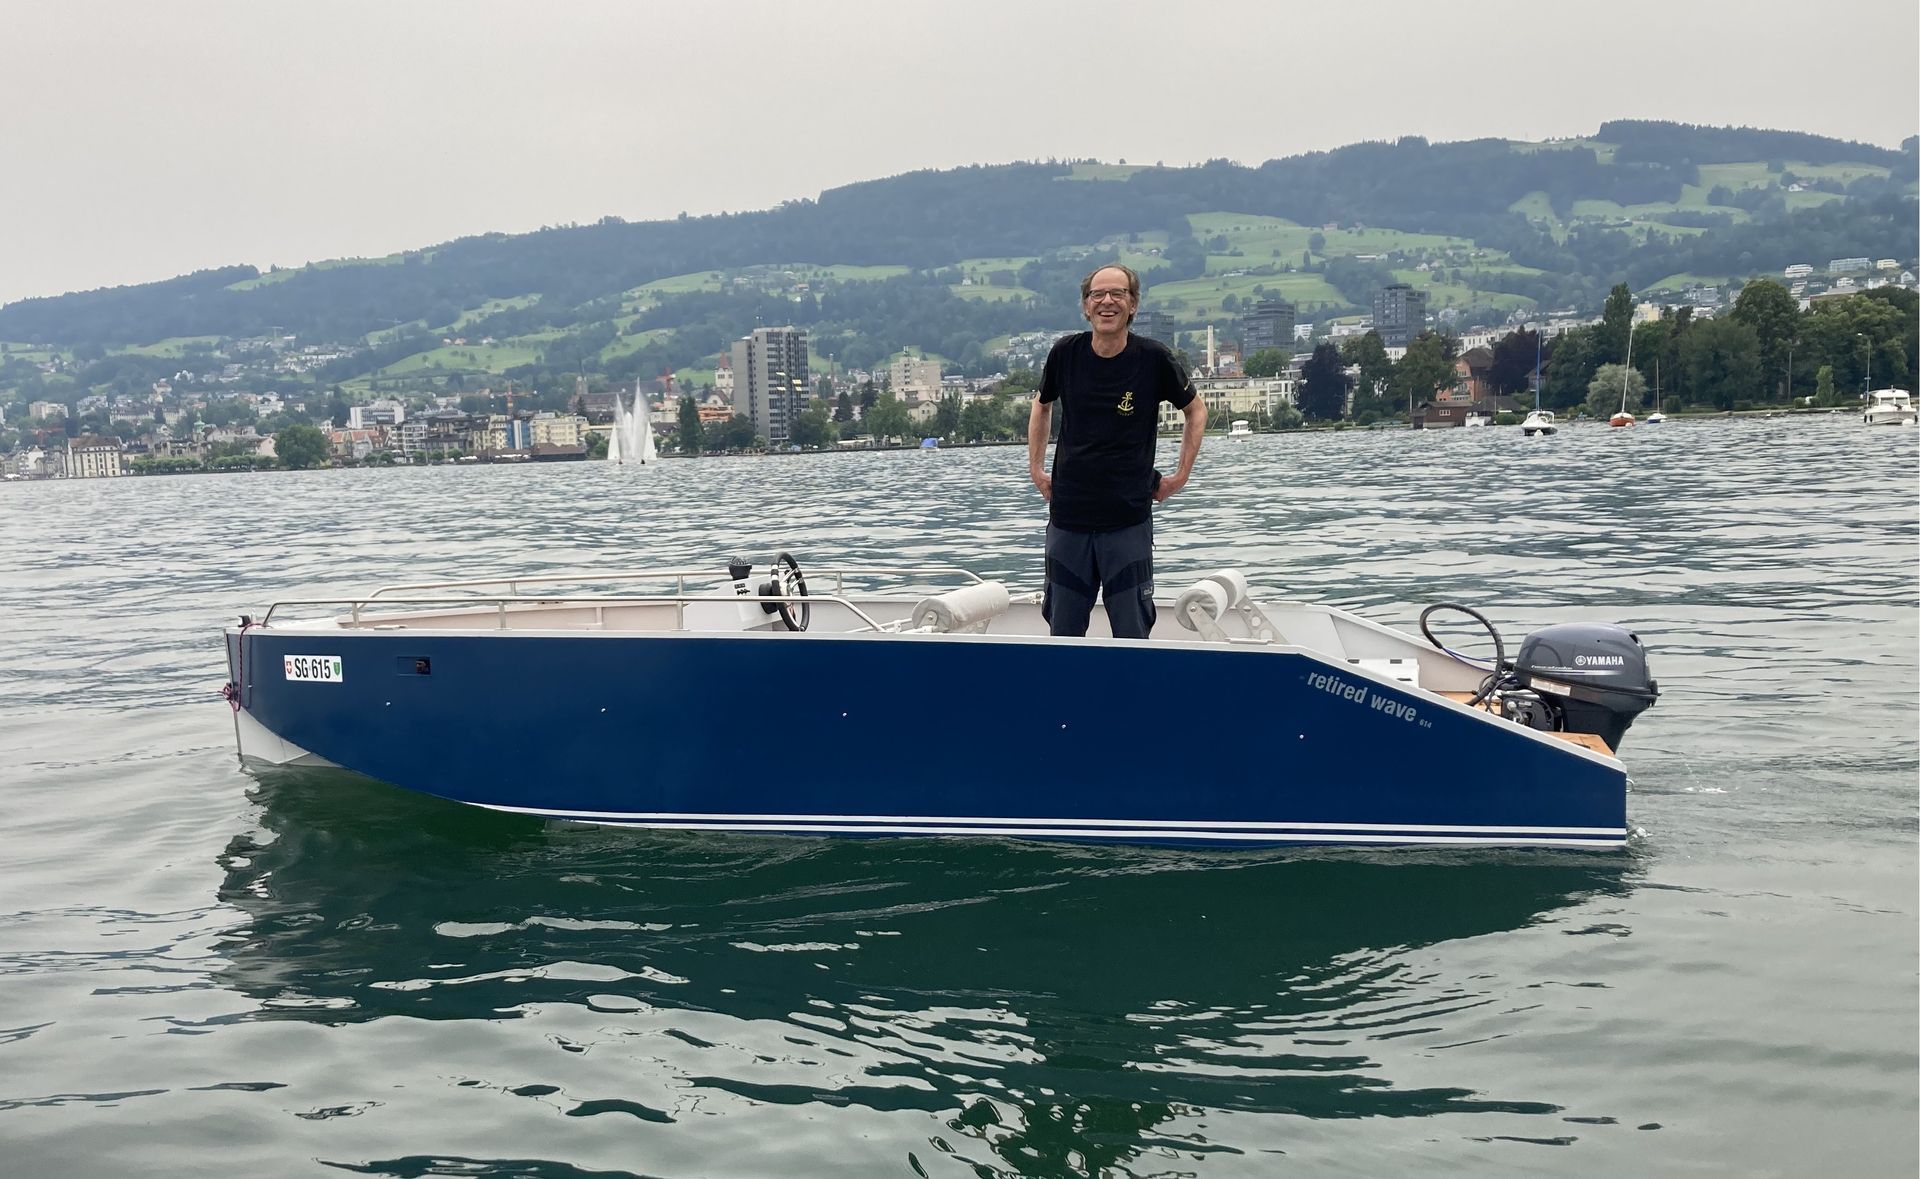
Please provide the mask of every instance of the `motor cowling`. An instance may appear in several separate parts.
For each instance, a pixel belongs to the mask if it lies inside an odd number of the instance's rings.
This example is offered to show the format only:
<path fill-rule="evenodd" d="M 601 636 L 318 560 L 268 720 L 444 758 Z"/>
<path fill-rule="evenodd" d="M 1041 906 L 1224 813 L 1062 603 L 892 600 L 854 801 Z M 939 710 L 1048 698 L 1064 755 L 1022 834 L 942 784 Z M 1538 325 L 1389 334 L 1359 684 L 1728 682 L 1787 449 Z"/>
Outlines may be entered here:
<path fill-rule="evenodd" d="M 1601 624 L 1561 624 L 1535 631 L 1524 639 L 1513 666 L 1513 679 L 1537 694 L 1560 714 L 1562 730 L 1597 735 L 1617 752 L 1626 731 L 1636 717 L 1656 702 L 1659 688 L 1649 672 L 1645 649 L 1635 635 L 1621 627 Z"/>

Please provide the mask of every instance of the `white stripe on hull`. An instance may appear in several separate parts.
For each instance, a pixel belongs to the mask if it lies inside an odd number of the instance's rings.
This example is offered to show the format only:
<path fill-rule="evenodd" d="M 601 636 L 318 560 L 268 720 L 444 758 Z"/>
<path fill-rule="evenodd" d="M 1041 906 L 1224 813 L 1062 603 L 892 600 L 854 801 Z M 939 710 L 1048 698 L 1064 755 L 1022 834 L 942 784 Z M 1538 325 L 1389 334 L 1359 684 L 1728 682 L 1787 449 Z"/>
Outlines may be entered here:
<path fill-rule="evenodd" d="M 748 816 L 561 811 L 479 804 L 492 810 L 562 820 L 674 830 L 714 830 L 800 834 L 963 835 L 1115 840 L 1385 844 L 1513 845 L 1575 847 L 1612 847 L 1626 844 L 1625 828 L 1570 828 L 1507 826 L 1286 823 L 1219 823 L 1141 820 L 844 816 Z"/>
<path fill-rule="evenodd" d="M 674 822 L 694 825 L 725 822 L 752 825 L 819 823 L 839 825 L 972 825 L 1079 826 L 1123 829 L 1148 828 L 1266 831 L 1348 831 L 1501 834 L 1547 834 L 1571 836 L 1623 836 L 1623 828 L 1342 823 L 1257 822 L 1021 817 L 982 817 L 804 814 L 754 814 L 608 811 L 577 811 L 480 804 L 494 810 L 573 820 L 607 822 Z"/>

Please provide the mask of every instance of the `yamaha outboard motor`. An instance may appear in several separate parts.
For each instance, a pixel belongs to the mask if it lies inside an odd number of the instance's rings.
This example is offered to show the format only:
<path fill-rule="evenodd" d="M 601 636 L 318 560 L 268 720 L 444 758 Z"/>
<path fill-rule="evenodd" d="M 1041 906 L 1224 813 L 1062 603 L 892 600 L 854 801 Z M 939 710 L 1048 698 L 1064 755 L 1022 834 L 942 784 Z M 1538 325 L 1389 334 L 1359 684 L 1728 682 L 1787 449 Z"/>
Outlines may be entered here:
<path fill-rule="evenodd" d="M 1600 624 L 1562 624 L 1545 628 L 1525 637 L 1513 666 L 1511 679 L 1537 695 L 1547 710 L 1558 714 L 1555 729 L 1597 735 L 1618 752 L 1625 732 L 1635 718 L 1658 699 L 1658 684 L 1650 678 L 1645 651 L 1635 635 L 1620 627 Z"/>

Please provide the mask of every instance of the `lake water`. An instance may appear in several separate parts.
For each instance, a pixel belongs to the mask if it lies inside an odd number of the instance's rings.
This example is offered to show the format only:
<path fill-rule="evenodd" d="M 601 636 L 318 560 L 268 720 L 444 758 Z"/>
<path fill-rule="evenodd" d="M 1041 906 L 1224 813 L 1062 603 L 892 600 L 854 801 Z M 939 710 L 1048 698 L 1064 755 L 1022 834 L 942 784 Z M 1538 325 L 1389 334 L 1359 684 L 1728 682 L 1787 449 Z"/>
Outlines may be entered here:
<path fill-rule="evenodd" d="M 251 777 L 235 764 L 219 627 L 272 601 L 396 581 L 597 565 L 713 565 L 789 547 L 805 565 L 956 562 L 1036 587 L 1043 517 L 1019 448 L 668 462 L 640 470 L 581 464 L 47 483 L 0 488 L 0 815 L 0 1172 L 9 1175 L 642 1175 L 1913 1174 L 1916 1167 L 1917 482 L 1916 433 L 1833 416 L 1570 429 L 1533 441 L 1510 429 L 1210 438 L 1193 484 L 1158 517 L 1161 594 L 1197 571 L 1238 565 L 1260 593 L 1332 602 L 1400 627 L 1441 599 L 1480 607 L 1511 640 L 1558 620 L 1624 622 L 1646 641 L 1664 696 L 1626 738 L 1633 845 L 1622 854 L 1156 850 L 989 841 L 840 841 L 551 826 L 454 807 L 333 772 Z M 998 699 L 904 701 L 898 724 L 924 730 L 928 756 L 959 758 L 1042 691 L 1111 691 L 1110 685 L 1007 683 Z M 1218 701 L 1200 683 L 1149 687 L 1158 741 L 1262 743 L 1273 738 L 1258 701 Z M 743 724 L 732 700 L 689 700 L 684 724 Z"/>

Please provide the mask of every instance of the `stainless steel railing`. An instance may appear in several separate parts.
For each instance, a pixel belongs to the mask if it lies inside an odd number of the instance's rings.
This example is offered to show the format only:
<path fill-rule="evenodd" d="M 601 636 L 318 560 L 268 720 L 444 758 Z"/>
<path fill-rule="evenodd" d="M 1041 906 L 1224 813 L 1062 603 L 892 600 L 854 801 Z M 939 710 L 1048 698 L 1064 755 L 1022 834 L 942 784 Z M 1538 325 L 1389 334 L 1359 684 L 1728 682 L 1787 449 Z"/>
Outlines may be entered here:
<path fill-rule="evenodd" d="M 854 602 L 840 595 L 759 594 L 744 596 L 728 593 L 615 596 L 579 595 L 534 597 L 516 594 L 488 596 L 447 596 L 379 598 L 374 595 L 274 600 L 257 624 L 266 627 L 281 608 L 317 606 L 348 607 L 346 625 L 356 627 L 375 624 L 383 617 L 401 618 L 406 615 L 385 613 L 369 616 L 362 614 L 368 607 L 415 606 L 492 609 L 496 620 L 495 629 L 509 629 L 507 622 L 510 612 L 524 612 L 529 608 L 590 606 L 596 609 L 596 621 L 603 623 L 607 607 L 643 605 L 674 605 L 676 630 L 686 630 L 686 605 L 698 602 L 729 604 L 752 603 L 828 604 L 844 607 L 860 621 L 863 629 L 878 631 L 886 628 Z"/>
<path fill-rule="evenodd" d="M 693 579 L 722 584 L 731 584 L 725 573 L 708 567 L 696 569 L 671 569 L 616 573 L 574 572 L 397 584 L 376 588 L 365 600 L 380 598 L 387 594 L 437 590 L 505 586 L 509 595 L 519 595 L 521 585 L 589 584 L 643 581 L 674 581 L 676 596 L 685 594 L 687 580 Z M 926 566 L 922 567 L 850 567 L 822 569 L 802 573 L 807 580 L 833 578 L 835 595 L 844 595 L 846 577 L 884 577 L 895 578 L 940 576 L 963 578 L 973 584 L 986 580 L 972 571 L 959 566 Z"/>

